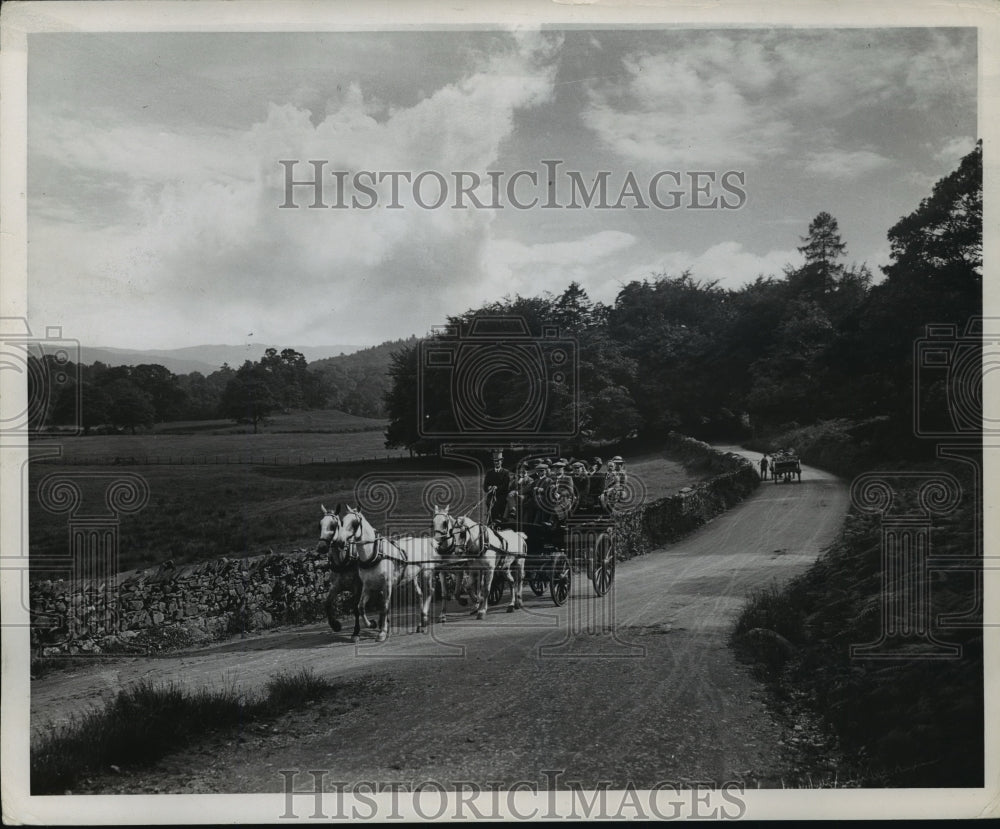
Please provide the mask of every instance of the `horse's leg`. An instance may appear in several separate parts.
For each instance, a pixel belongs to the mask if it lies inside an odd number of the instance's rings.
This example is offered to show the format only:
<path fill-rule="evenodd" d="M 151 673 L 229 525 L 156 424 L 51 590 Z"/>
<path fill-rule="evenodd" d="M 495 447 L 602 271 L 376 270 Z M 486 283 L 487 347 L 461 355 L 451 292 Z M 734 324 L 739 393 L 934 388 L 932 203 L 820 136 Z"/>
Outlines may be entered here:
<path fill-rule="evenodd" d="M 422 571 L 418 578 L 423 583 L 422 594 L 422 599 L 420 603 L 420 620 L 416 632 L 421 633 L 429 633 L 429 626 L 430 610 L 433 598 L 434 586 L 434 573 L 432 569 L 431 571 Z"/>
<path fill-rule="evenodd" d="M 444 623 L 448 621 L 447 614 L 447 605 L 449 597 L 449 593 L 447 577 L 447 573 L 439 571 L 438 576 L 441 592 L 441 598 L 442 604 L 439 618 L 439 622 Z"/>
<path fill-rule="evenodd" d="M 335 633 L 341 631 L 341 624 L 337 616 L 336 600 L 340 590 L 341 577 L 340 573 L 334 572 L 331 577 L 331 582 L 330 589 L 325 602 L 325 609 L 327 618 L 330 626 Z"/>
<path fill-rule="evenodd" d="M 504 572 L 505 578 L 509 585 L 511 593 L 511 598 L 506 612 L 511 613 L 516 609 L 516 590 L 519 580 L 515 578 L 514 572 L 516 567 L 518 567 L 518 559 L 515 557 L 509 557 L 508 565 Z"/>
<path fill-rule="evenodd" d="M 492 585 L 495 561 L 490 561 L 481 569 L 480 584 L 480 600 L 477 608 L 476 617 L 479 621 L 485 618 L 488 607 L 489 592 Z"/>
<path fill-rule="evenodd" d="M 481 586 L 482 574 L 481 565 L 477 564 L 470 571 L 466 571 L 467 587 L 467 592 L 472 608 L 468 614 L 474 616 L 478 614 L 481 602 Z"/>
<path fill-rule="evenodd" d="M 365 602 L 362 606 L 362 612 L 364 619 L 366 628 L 371 630 L 378 629 L 378 622 L 374 619 L 369 618 L 367 615 L 367 601 L 372 598 L 371 593 L 375 591 L 370 591 Z"/>
<path fill-rule="evenodd" d="M 418 570 L 416 574 L 412 579 L 414 590 L 416 594 L 417 604 L 417 610 L 420 615 L 417 624 L 415 632 L 419 633 L 423 632 L 425 620 L 424 605 L 424 593 L 423 584 L 424 578 L 422 572 Z"/>
<path fill-rule="evenodd" d="M 472 598 L 466 585 L 466 579 L 469 578 L 469 570 L 462 569 L 455 572 L 454 591 L 454 596 L 455 600 L 459 606 L 463 607 L 467 606 Z"/>
<path fill-rule="evenodd" d="M 360 620 L 364 613 L 364 608 L 368 599 L 369 589 L 367 581 L 361 577 L 361 585 L 354 611 L 355 619 L 355 626 L 352 635 L 352 640 L 355 644 L 360 641 Z"/>
<path fill-rule="evenodd" d="M 382 593 L 383 599 L 380 611 L 378 624 L 379 632 L 376 641 L 383 642 L 388 638 L 389 631 L 390 604 L 392 596 L 392 584 L 391 579 L 387 579 Z"/>
<path fill-rule="evenodd" d="M 526 558 L 522 556 L 518 556 L 513 560 L 512 567 L 513 574 L 512 577 L 512 595 L 513 593 L 512 605 L 514 609 L 521 609 L 523 606 L 522 597 L 525 569 Z"/>

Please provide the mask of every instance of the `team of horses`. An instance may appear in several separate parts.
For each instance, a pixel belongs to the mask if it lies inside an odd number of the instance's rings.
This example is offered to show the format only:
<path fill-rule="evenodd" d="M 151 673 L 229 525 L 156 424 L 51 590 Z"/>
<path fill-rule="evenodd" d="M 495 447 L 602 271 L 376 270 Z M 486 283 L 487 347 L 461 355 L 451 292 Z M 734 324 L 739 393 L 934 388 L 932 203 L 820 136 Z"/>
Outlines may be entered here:
<path fill-rule="evenodd" d="M 459 601 L 463 587 L 472 600 L 471 615 L 485 619 L 493 577 L 499 572 L 511 587 L 511 597 L 507 612 L 521 608 L 527 544 L 526 533 L 509 530 L 499 530 L 465 516 L 452 516 L 448 506 L 434 506 L 430 536 L 389 537 L 377 532 L 358 509 L 339 504 L 333 511 L 321 505 L 320 536 L 316 551 L 328 555 L 332 577 L 325 609 L 333 631 L 342 629 L 337 614 L 337 596 L 350 590 L 355 620 L 352 642 L 360 641 L 362 618 L 368 628 L 378 630 L 377 638 L 380 643 L 388 637 L 391 600 L 394 590 L 411 583 L 418 597 L 421 618 L 415 631 L 427 633 L 436 577 L 442 585 L 443 608 L 440 621 L 447 621 L 446 607 L 449 595 Z M 368 602 L 378 597 L 378 622 L 369 619 L 366 612 Z M 454 576 L 454 590 L 448 590 L 445 574 Z"/>

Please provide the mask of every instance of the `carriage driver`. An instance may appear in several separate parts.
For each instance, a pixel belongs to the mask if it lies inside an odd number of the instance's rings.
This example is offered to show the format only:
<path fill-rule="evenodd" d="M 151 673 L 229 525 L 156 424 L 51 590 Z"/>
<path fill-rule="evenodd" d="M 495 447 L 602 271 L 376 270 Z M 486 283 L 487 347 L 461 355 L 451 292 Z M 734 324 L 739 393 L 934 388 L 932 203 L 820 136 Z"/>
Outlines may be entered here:
<path fill-rule="evenodd" d="M 496 524 L 506 519 L 508 503 L 508 495 L 511 489 L 512 479 L 512 473 L 503 466 L 503 455 L 502 450 L 496 449 L 492 451 L 493 463 L 493 468 L 485 473 L 483 490 L 488 494 L 487 502 L 489 506 L 489 516 L 488 520 L 490 524 Z"/>

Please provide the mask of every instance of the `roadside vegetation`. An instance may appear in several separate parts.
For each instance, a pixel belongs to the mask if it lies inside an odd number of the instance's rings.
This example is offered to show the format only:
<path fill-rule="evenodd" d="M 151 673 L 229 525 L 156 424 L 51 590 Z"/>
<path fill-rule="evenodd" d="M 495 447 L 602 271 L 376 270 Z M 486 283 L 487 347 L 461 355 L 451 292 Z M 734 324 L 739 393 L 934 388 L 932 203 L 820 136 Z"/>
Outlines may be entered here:
<path fill-rule="evenodd" d="M 871 659 L 851 658 L 851 646 L 877 642 L 883 629 L 883 609 L 899 607 L 899 599 L 916 600 L 913 582 L 884 583 L 880 521 L 876 517 L 851 511 L 835 544 L 804 574 L 783 587 L 773 585 L 751 594 L 736 624 L 733 639 L 738 650 L 755 661 L 781 701 L 793 696 L 824 716 L 863 785 L 897 787 L 977 787 L 983 785 L 983 645 L 981 609 L 976 609 L 976 573 L 956 568 L 912 575 L 930 580 L 927 621 L 935 639 L 962 647 L 959 658 L 925 659 L 913 640 L 889 639 L 889 658 Z M 931 538 L 933 556 L 969 556 L 975 548 L 977 528 L 972 497 L 966 497 L 954 513 L 935 522 Z M 944 614 L 967 614 L 962 625 L 938 625 Z M 904 501 L 916 501 L 916 488 L 902 487 L 896 496 Z M 938 466 L 962 479 L 960 468 Z M 968 493 L 974 484 L 967 475 L 962 482 Z"/>
<path fill-rule="evenodd" d="M 340 689 L 338 685 L 317 676 L 307 669 L 275 675 L 259 694 L 249 694 L 234 687 L 193 691 L 176 684 L 158 685 L 143 681 L 122 690 L 103 707 L 76 717 L 66 724 L 36 737 L 31 744 L 31 795 L 63 794 L 83 778 L 102 773 L 120 773 L 149 765 L 172 751 L 184 748 L 211 733 L 229 730 L 237 732 L 253 724 L 276 718 L 309 702 L 335 697 Z"/>

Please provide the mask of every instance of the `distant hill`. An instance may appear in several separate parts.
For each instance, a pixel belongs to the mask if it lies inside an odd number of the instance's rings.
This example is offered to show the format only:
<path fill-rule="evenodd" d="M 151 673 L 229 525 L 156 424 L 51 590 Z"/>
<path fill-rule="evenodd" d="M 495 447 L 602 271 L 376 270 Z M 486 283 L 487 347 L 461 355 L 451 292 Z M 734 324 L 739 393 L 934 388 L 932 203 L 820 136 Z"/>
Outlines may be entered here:
<path fill-rule="evenodd" d="M 328 401 L 329 406 L 360 417 L 379 418 L 387 417 L 383 396 L 390 386 L 388 371 L 392 353 L 416 344 L 419 340 L 415 335 L 409 338 L 386 342 L 376 346 L 358 350 L 350 354 L 312 362 L 308 368 L 324 375 L 332 391 Z"/>
<path fill-rule="evenodd" d="M 165 350 L 140 350 L 85 346 L 81 348 L 81 360 L 85 365 L 99 361 L 110 366 L 134 365 L 155 363 L 163 366 L 175 374 L 188 374 L 195 371 L 205 374 L 217 371 L 225 362 L 234 368 L 241 366 L 245 360 L 257 361 L 263 356 L 267 348 L 272 347 L 282 350 L 289 347 L 302 354 L 308 362 L 352 354 L 360 348 L 355 345 L 304 346 L 271 346 L 267 344 L 249 344 L 245 345 L 201 345 Z"/>

